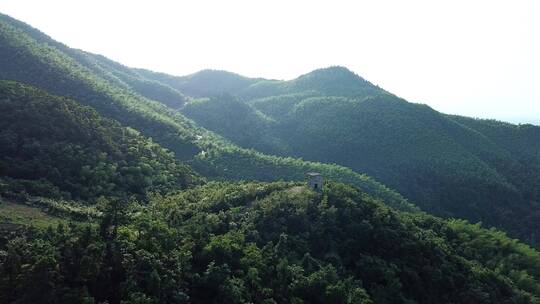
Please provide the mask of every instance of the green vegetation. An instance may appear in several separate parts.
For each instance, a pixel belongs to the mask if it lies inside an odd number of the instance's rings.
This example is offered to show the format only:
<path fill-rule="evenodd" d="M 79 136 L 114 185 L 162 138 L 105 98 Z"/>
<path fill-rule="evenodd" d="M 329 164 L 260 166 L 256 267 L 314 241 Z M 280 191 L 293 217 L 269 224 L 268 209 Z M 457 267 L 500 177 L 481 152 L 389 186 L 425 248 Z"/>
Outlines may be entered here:
<path fill-rule="evenodd" d="M 203 71 L 183 78 L 126 67 L 104 57 L 72 49 L 21 22 L 0 14 L 0 303 L 268 303 L 540 303 L 540 252 L 502 232 L 458 219 L 445 220 L 424 213 L 397 192 L 359 172 L 364 172 L 401 191 L 427 211 L 447 217 L 461 217 L 503 229 L 538 247 L 540 215 L 540 127 L 521 126 L 440 114 L 428 107 L 405 102 L 340 66 L 318 70 L 291 81 L 252 79 L 221 71 Z M 327 180 L 321 194 L 298 182 L 310 171 L 320 172 Z"/>
<path fill-rule="evenodd" d="M 176 160 L 172 154 L 150 140 L 139 135 L 135 130 L 123 127 L 114 121 L 100 117 L 94 110 L 82 106 L 71 100 L 51 95 L 39 90 L 16 82 L 0 81 L 0 193 L 6 196 L 16 197 L 26 193 L 32 195 L 59 198 L 93 200 L 101 196 L 116 197 L 124 197 L 135 195 L 142 199 L 150 191 L 166 192 L 175 189 L 181 189 L 200 182 L 200 177 L 187 166 Z"/>
<path fill-rule="evenodd" d="M 236 92 L 237 98 L 226 96 L 202 99 L 187 104 L 181 111 L 202 126 L 219 134 L 245 148 L 282 156 L 299 157 L 312 161 L 337 164 L 368 175 L 395 189 L 424 210 L 440 216 L 464 218 L 474 222 L 480 221 L 489 226 L 496 226 L 536 246 L 540 246 L 540 236 L 537 232 L 540 228 L 540 178 L 537 173 L 540 168 L 540 128 L 531 125 L 521 126 L 443 115 L 424 105 L 409 103 L 360 80 L 357 76 L 341 68 L 328 68 L 310 73 L 290 82 L 279 82 L 273 85 L 295 89 L 260 91 L 250 94 L 261 98 L 250 99 L 248 91 L 254 89 L 258 82 L 247 89 Z"/>
<path fill-rule="evenodd" d="M 230 96 L 224 95 L 218 97 L 196 100 L 189 103 L 181 110 L 185 115 L 196 121 L 202 126 L 210 130 L 217 130 L 222 127 L 222 135 L 241 146 L 253 148 L 260 151 L 265 151 L 270 154 L 276 154 L 287 155 L 286 151 L 274 150 L 276 148 L 282 147 L 285 143 L 278 143 L 273 141 L 279 140 L 271 134 L 274 121 L 258 111 L 254 111 L 250 106 Z M 216 111 L 219 106 L 220 112 Z"/>
<path fill-rule="evenodd" d="M 29 84 L 54 94 L 72 98 L 85 105 L 91 106 L 103 116 L 116 120 L 124 125 L 134 128 L 174 152 L 179 159 L 188 159 L 200 151 L 194 142 L 197 128 L 194 124 L 173 110 L 156 101 L 151 100 L 138 94 L 128 86 L 119 82 L 119 78 L 111 72 L 103 71 L 104 65 L 90 65 L 86 57 L 82 61 L 80 52 L 73 51 L 51 39 L 38 31 L 7 16 L 0 14 L 0 75 L 0 79 L 9 79 Z M 96 72 L 97 68 L 101 73 Z"/>
<path fill-rule="evenodd" d="M 246 78 L 240 75 L 224 71 L 206 70 L 187 76 L 177 77 L 140 69 L 134 69 L 140 74 L 150 79 L 164 83 L 190 96 L 199 97 L 205 97 L 226 94 L 236 95 L 248 99 L 291 94 L 307 94 L 329 96 L 351 96 L 384 94 L 388 93 L 342 67 L 331 67 L 317 70 L 287 82 L 274 80 Z"/>
<path fill-rule="evenodd" d="M 286 181 L 292 181 L 305 180 L 305 172 L 318 172 L 322 174 L 328 179 L 347 183 L 356 187 L 392 207 L 402 211 L 414 212 L 420 210 L 410 203 L 398 193 L 362 174 L 357 173 L 349 169 L 331 164 L 325 164 L 305 161 L 290 157 L 284 158 L 265 155 L 253 150 L 247 150 L 235 148 L 227 149 L 214 149 L 199 155 L 191 164 L 193 168 L 207 176 L 211 176 L 219 180 L 253 180 L 269 182 L 275 180 L 277 176 Z"/>
<path fill-rule="evenodd" d="M 8 79 L 30 84 L 57 95 L 70 97 L 82 104 L 94 108 L 101 116 L 113 119 L 140 132 L 145 136 L 150 137 L 158 144 L 172 151 L 178 160 L 194 160 L 207 173 L 207 177 L 220 179 L 233 175 L 238 179 L 277 180 L 303 179 L 305 171 L 293 171 L 299 168 L 314 171 L 318 165 L 314 163 L 305 163 L 297 159 L 294 167 L 287 170 L 288 175 L 280 175 L 284 164 L 291 163 L 290 160 L 267 156 L 237 147 L 220 137 L 202 128 L 178 112 L 164 105 L 179 107 L 184 101 L 170 83 L 163 81 L 159 84 L 157 79 L 144 78 L 150 75 L 164 75 L 138 70 L 131 70 L 106 58 L 71 49 L 57 42 L 30 26 L 4 15 L 0 16 L 0 79 Z M 396 197 L 400 202 L 393 205 L 409 209 L 410 204 L 404 198 L 366 177 L 358 174 L 339 175 L 346 169 L 336 166 L 326 167 L 332 177 L 339 181 L 351 181 L 351 175 L 356 176 L 353 183 L 373 195 L 384 194 L 381 198 Z M 213 80 L 213 71 L 205 71 L 185 79 L 199 82 L 204 85 Z M 222 83 L 222 87 L 235 87 L 244 82 L 244 78 L 233 74 L 216 72 L 220 75 L 229 75 L 230 79 Z M 200 151 L 213 152 L 213 159 L 201 157 Z M 238 170 L 238 163 L 243 163 L 241 171 L 246 175 L 233 174 L 232 170 Z M 166 91 L 171 94 L 151 94 Z M 143 82 L 146 89 L 136 85 Z M 223 159 L 215 158 L 222 155 L 227 157 Z M 206 159 L 213 162 L 203 163 Z M 172 98 L 176 94 L 178 99 Z"/>
<path fill-rule="evenodd" d="M 164 197 L 156 196 L 147 207 L 124 208 L 112 203 L 104 216 L 99 228 L 74 226 L 30 232 L 11 239 L 0 246 L 0 302 L 99 303 L 391 303 L 539 303 L 540 289 L 540 253 L 499 233 L 461 222 L 448 222 L 422 214 L 401 214 L 385 207 L 363 193 L 342 184 L 329 183 L 320 196 L 309 190 L 293 191 L 299 184 L 283 183 L 254 183 L 234 184 L 216 183 Z"/>
<path fill-rule="evenodd" d="M 142 69 L 133 69 L 138 73 L 144 77 L 151 80 L 168 85 L 190 96 L 199 97 L 218 95 L 236 92 L 245 88 L 256 82 L 258 80 L 244 77 L 230 72 L 215 70 L 204 70 L 188 76 L 180 77 L 171 76 L 163 73 L 158 73 Z"/>
<path fill-rule="evenodd" d="M 177 90 L 165 84 L 144 78 L 132 69 L 99 55 L 88 53 L 82 51 L 64 48 L 65 52 L 72 55 L 78 62 L 86 67 L 96 74 L 106 79 L 115 85 L 123 88 L 130 89 L 146 98 L 158 101 L 171 108 L 176 109 L 182 107 L 187 100 L 187 97 Z"/>
<path fill-rule="evenodd" d="M 37 208 L 21 204 L 4 201 L 0 201 L 0 234 L 4 234 L 4 226 L 17 225 L 23 226 L 24 225 L 28 225 L 41 228 L 46 228 L 50 226 L 55 226 L 61 223 L 66 223 L 65 219 L 49 215 Z"/>

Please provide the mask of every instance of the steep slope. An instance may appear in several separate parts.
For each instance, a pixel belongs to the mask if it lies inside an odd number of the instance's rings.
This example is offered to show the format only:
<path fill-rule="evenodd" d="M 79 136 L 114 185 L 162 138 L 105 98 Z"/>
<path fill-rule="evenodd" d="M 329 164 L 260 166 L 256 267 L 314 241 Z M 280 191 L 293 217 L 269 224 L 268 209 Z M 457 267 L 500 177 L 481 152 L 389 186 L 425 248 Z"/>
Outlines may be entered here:
<path fill-rule="evenodd" d="M 538 157 L 540 149 L 540 126 L 528 124 L 516 125 L 495 120 L 477 119 L 452 115 L 448 115 L 449 118 L 458 122 L 482 134 L 498 145 L 500 147 L 520 158 L 533 157 Z"/>
<path fill-rule="evenodd" d="M 272 134 L 274 127 L 275 121 L 260 112 L 255 110 L 248 105 L 229 95 L 220 95 L 222 96 L 195 100 L 186 104 L 181 110 L 182 113 L 194 120 L 200 125 L 209 130 L 216 132 L 243 147 L 253 148 L 271 154 L 275 154 L 288 155 L 282 148 L 285 144 L 282 140 Z"/>
<path fill-rule="evenodd" d="M 74 59 L 79 64 L 86 68 L 100 77 L 104 78 L 115 85 L 125 89 L 130 89 L 148 98 L 158 100 L 163 103 L 172 108 L 180 108 L 187 99 L 183 94 L 168 86 L 158 82 L 149 80 L 141 76 L 132 69 L 110 60 L 102 56 L 67 47 L 67 46 L 52 39 L 48 36 L 22 22 L 5 15 L 0 15 L 0 19 L 16 28 L 21 30 L 30 37 L 40 44 L 49 46 L 54 48 Z M 66 58 L 56 54 L 61 60 L 66 60 Z"/>
<path fill-rule="evenodd" d="M 188 167 L 175 159 L 173 155 L 132 129 L 122 127 L 119 123 L 102 117 L 90 108 L 81 106 L 72 100 L 47 94 L 43 91 L 16 82 L 0 81 L 0 186 L 0 194 L 11 197 L 23 193 L 58 198 L 93 200 L 101 196 L 116 197 L 125 197 L 133 195 L 144 197 L 147 191 L 165 192 L 175 189 L 181 189 L 200 183 L 202 179 Z"/>
<path fill-rule="evenodd" d="M 533 127 L 521 127 L 521 132 L 488 123 L 443 115 L 424 105 L 409 103 L 364 82 L 339 68 L 331 68 L 316 71 L 289 82 L 280 82 L 280 87 L 294 87 L 298 89 L 276 91 L 278 95 L 246 100 L 245 91 L 239 93 L 238 99 L 232 102 L 230 97 L 213 98 L 187 104 L 181 111 L 204 127 L 222 135 L 243 147 L 256 149 L 261 152 L 304 158 L 308 160 L 339 164 L 374 177 L 400 192 L 424 209 L 440 216 L 466 218 L 502 228 L 536 246 L 540 246 L 539 225 L 540 180 L 535 173 L 540 165 L 540 137 Z"/>
<path fill-rule="evenodd" d="M 130 212 L 113 208 L 106 212 L 99 229 L 88 227 L 59 228 L 10 239 L 0 245 L 0 302 L 33 303 L 37 302 L 62 303 L 375 303 L 539 303 L 540 289 L 540 253 L 494 230 L 490 231 L 458 221 L 446 221 L 422 214 L 411 215 L 392 211 L 363 193 L 345 185 L 329 183 L 320 196 L 299 184 L 283 183 L 264 184 L 260 183 L 230 184 L 214 183 L 165 197 L 156 197 L 149 205 Z"/>
<path fill-rule="evenodd" d="M 193 123 L 158 102 L 145 98 L 126 87 L 119 86 L 114 82 L 95 73 L 77 60 L 77 56 L 71 56 L 70 52 L 62 51 L 68 47 L 60 46 L 43 34 L 5 15 L 0 15 L 0 79 L 14 80 L 30 84 L 55 94 L 72 98 L 86 105 L 93 107 L 104 116 L 117 120 L 121 123 L 134 128 L 172 150 L 179 159 L 189 159 L 201 150 L 194 143 L 195 137 Z"/>
<path fill-rule="evenodd" d="M 115 85 L 128 88 L 149 99 L 155 100 L 160 102 L 171 108 L 176 109 L 182 107 L 187 100 L 186 96 L 177 90 L 165 84 L 156 81 L 150 80 L 142 76 L 133 69 L 126 67 L 103 56 L 66 48 L 66 52 L 71 53 L 74 58 L 80 63 L 95 73 L 111 82 Z"/>
<path fill-rule="evenodd" d="M 515 162 L 508 164 L 504 164 L 496 163 L 495 165 L 506 166 L 502 169 L 510 173 L 513 177 L 512 182 L 520 191 L 525 199 L 537 202 L 536 208 L 531 208 L 530 213 L 537 218 L 540 211 L 540 203 L 538 203 L 540 195 L 540 188 L 530 186 L 533 185 L 540 185 L 540 158 L 540 127 L 528 124 L 522 125 L 515 125 L 493 120 L 484 120 L 455 116 L 450 116 L 450 118 L 480 133 L 506 151 L 511 155 Z"/>
<path fill-rule="evenodd" d="M 195 162 L 198 169 L 212 179 L 232 178 L 271 181 L 280 179 L 289 180 L 303 179 L 305 173 L 321 168 L 338 181 L 348 181 L 361 188 L 385 200 L 397 207 L 409 210 L 414 210 L 409 202 L 400 195 L 368 177 L 334 165 L 325 165 L 299 160 L 272 157 L 237 147 L 219 136 L 200 127 L 195 123 L 173 109 L 185 102 L 174 99 L 177 103 L 171 104 L 169 97 L 180 96 L 178 91 L 170 86 L 145 77 L 143 71 L 132 71 L 121 65 L 99 56 L 68 48 L 35 29 L 6 15 L 0 15 L 0 79 L 14 80 L 30 84 L 57 95 L 69 97 L 84 105 L 92 107 L 104 117 L 113 119 L 140 132 L 145 136 L 150 137 L 157 143 L 173 152 L 176 158 Z M 144 82 L 146 89 L 131 83 L 136 78 L 136 83 Z M 152 94 L 166 90 L 171 94 Z"/>

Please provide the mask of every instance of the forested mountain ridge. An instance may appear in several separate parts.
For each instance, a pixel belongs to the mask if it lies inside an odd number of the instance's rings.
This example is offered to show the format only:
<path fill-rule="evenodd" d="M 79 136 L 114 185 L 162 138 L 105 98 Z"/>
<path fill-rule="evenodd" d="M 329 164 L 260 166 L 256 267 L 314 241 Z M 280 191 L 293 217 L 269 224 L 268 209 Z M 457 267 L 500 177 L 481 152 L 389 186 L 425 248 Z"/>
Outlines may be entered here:
<path fill-rule="evenodd" d="M 110 60 L 100 55 L 93 54 L 76 49 L 72 49 L 61 43 L 54 40 L 38 30 L 24 23 L 5 15 L 0 14 L 0 17 L 6 22 L 4 26 L 12 25 L 14 27 L 21 30 L 39 44 L 49 46 L 73 58 L 79 64 L 83 66 L 99 76 L 111 82 L 116 86 L 126 89 L 130 89 L 142 95 L 151 99 L 156 99 L 170 107 L 175 108 L 182 106 L 186 99 L 184 95 L 176 90 L 161 83 L 143 78 L 136 72 L 132 69 Z M 61 54 L 56 54 L 61 57 Z"/>
<path fill-rule="evenodd" d="M 102 116 L 114 119 L 137 130 L 173 152 L 178 159 L 189 161 L 194 168 L 208 177 L 221 179 L 298 180 L 308 171 L 318 171 L 333 179 L 353 184 L 397 207 L 411 210 L 410 205 L 400 195 L 356 172 L 365 172 L 399 191 L 426 210 L 438 215 L 459 217 L 499 227 L 533 244 L 538 244 L 538 178 L 533 174 L 535 166 L 514 158 L 514 153 L 503 148 L 501 144 L 462 122 L 440 114 L 426 106 L 410 104 L 381 89 L 342 67 L 335 67 L 314 71 L 291 81 L 252 79 L 221 71 L 205 71 L 188 76 L 180 77 L 128 68 L 103 57 L 68 48 L 27 25 L 3 15 L 0 19 L 0 65 L 0 78 L 25 82 L 59 95 L 70 97 L 97 110 Z M 181 88 L 201 96 L 205 94 L 226 93 L 238 96 L 238 100 L 230 96 L 190 101 Z M 346 166 L 352 169 L 285 158 L 290 156 Z M 173 110 L 179 108 L 196 122 Z M 275 154 L 283 157 L 268 156 L 262 153 Z"/>
<path fill-rule="evenodd" d="M 154 197 L 148 205 L 122 211 L 112 208 L 106 211 L 99 227 L 86 226 L 63 226 L 45 231 L 29 231 L 15 238 L 7 238 L 0 246 L 0 303 L 105 303 L 365 303 L 540 303 L 540 253 L 494 230 L 488 230 L 460 221 L 446 221 L 420 213 L 402 213 L 391 210 L 358 190 L 342 184 L 328 183 L 320 195 L 299 183 L 214 183 L 162 197 Z"/>
<path fill-rule="evenodd" d="M 132 69 L 145 77 L 168 85 L 189 95 L 189 96 L 198 97 L 210 96 L 222 94 L 233 94 L 246 89 L 246 88 L 262 79 L 253 79 L 245 77 L 229 72 L 218 70 L 205 70 L 189 75 L 180 77 L 168 75 L 169 74 L 159 73 L 143 69 Z"/>
<path fill-rule="evenodd" d="M 29 86 L 9 81 L 0 81 L 0 182 L 1 188 L 0 195 L 11 197 L 25 193 L 36 196 L 93 201 L 100 196 L 124 198 L 134 195 L 140 198 L 145 198 L 147 192 L 167 192 L 199 184 L 203 181 L 190 167 L 177 161 L 172 154 L 132 129 L 123 127 L 117 122 L 103 118 L 91 108 L 82 106 L 72 100 L 52 95 Z"/>
<path fill-rule="evenodd" d="M 77 60 L 78 57 L 63 50 L 68 48 L 56 42 L 50 41 L 49 37 L 32 28 L 4 15 L 0 15 L 0 63 L 1 68 L 0 73 L 0 79 L 14 80 L 30 84 L 57 95 L 69 97 L 94 108 L 104 116 L 117 120 L 121 123 L 135 128 L 173 151 L 179 159 L 188 159 L 200 151 L 195 143 L 194 124 L 182 116 L 175 113 L 157 102 L 143 97 L 128 87 L 121 86 L 96 73 Z"/>
<path fill-rule="evenodd" d="M 303 180 L 305 172 L 320 171 L 330 178 L 352 184 L 362 189 L 393 206 L 405 210 L 416 210 L 411 204 L 399 194 L 366 176 L 340 166 L 308 162 L 298 159 L 274 157 L 238 147 L 216 134 L 206 130 L 174 109 L 187 101 L 185 96 L 170 86 L 144 77 L 142 72 L 133 70 L 100 56 L 71 49 L 29 26 L 6 15 L 0 15 L 0 79 L 13 80 L 29 84 L 51 93 L 71 98 L 84 105 L 92 107 L 104 117 L 113 119 L 140 132 L 174 153 L 175 157 L 183 161 L 189 161 L 191 165 L 211 179 L 224 179 L 272 181 L 280 179 L 289 180 Z"/>
<path fill-rule="evenodd" d="M 534 127 L 485 133 L 477 121 L 443 115 L 425 107 L 420 110 L 340 67 L 319 70 L 289 82 L 246 78 L 232 73 L 208 71 L 181 78 L 183 89 L 176 86 L 176 77 L 152 73 L 123 66 L 104 57 L 68 48 L 25 24 L 0 14 L 0 212 L 17 205 L 16 198 L 32 195 L 80 201 L 79 207 L 70 201 L 68 210 L 93 211 L 91 216 L 75 218 L 44 207 L 37 229 L 19 217 L 17 223 L 5 222 L 9 217 L 0 214 L 0 303 L 106 303 L 115 304 L 210 303 L 540 303 L 540 252 L 494 229 L 487 230 L 462 220 L 443 220 L 419 211 L 398 193 L 377 182 L 346 167 L 293 158 L 301 141 L 310 156 L 327 157 L 322 151 L 345 151 L 355 141 L 342 142 L 342 126 L 364 120 L 365 125 L 356 125 L 359 134 L 376 122 L 374 131 L 389 121 L 396 138 L 381 131 L 372 136 L 401 143 L 425 143 L 400 132 L 400 125 L 413 125 L 418 131 L 435 126 L 429 135 L 442 133 L 441 141 L 451 146 L 433 145 L 431 159 L 446 151 L 468 166 L 466 172 L 479 172 L 493 192 L 489 199 L 530 188 L 526 177 L 521 186 L 490 164 L 492 160 L 507 165 L 519 148 L 499 148 L 504 144 L 524 145 L 536 137 Z M 299 182 L 206 182 L 198 174 L 214 179 L 273 181 L 277 179 L 302 180 L 309 171 L 321 172 L 326 179 L 324 188 L 316 192 Z M 524 159 L 537 157 L 534 147 L 522 152 L 523 159 L 511 164 L 516 173 Z M 277 157 L 259 152 L 268 150 L 288 157 Z M 386 173 L 393 167 L 381 163 L 381 172 Z M 337 115 L 343 125 L 330 125 Z M 466 193 L 456 187 L 454 198 Z M 423 151 L 402 149 L 405 155 Z M 212 87 L 213 82 L 224 77 L 220 85 Z M 521 217 L 526 229 L 530 219 Z M 505 223 L 513 235 L 515 226 Z M 420 155 L 410 163 L 423 162 Z M 238 147 L 235 142 L 258 150 Z M 533 202 L 535 191 L 526 196 Z M 323 138 L 326 131 L 335 139 Z M 451 177 L 462 173 L 449 171 Z M 511 141 L 517 133 L 520 139 Z"/>
<path fill-rule="evenodd" d="M 292 94 L 334 96 L 369 96 L 388 93 L 347 69 L 339 66 L 335 66 L 316 70 L 289 81 L 274 80 L 259 78 L 248 78 L 234 73 L 217 70 L 205 70 L 186 76 L 173 76 L 142 69 L 132 69 L 150 79 L 164 83 L 194 97 L 206 97 L 225 94 L 235 95 L 247 99 L 261 98 L 271 96 Z"/>
<path fill-rule="evenodd" d="M 372 176 L 402 193 L 425 210 L 441 216 L 464 218 L 503 228 L 511 233 L 538 246 L 540 240 L 537 232 L 540 228 L 540 181 L 537 174 L 540 163 L 540 134 L 535 126 L 522 126 L 444 115 L 424 105 L 410 103 L 367 83 L 339 66 L 315 71 L 291 81 L 271 81 L 274 87 L 300 87 L 305 89 L 287 90 L 270 90 L 251 99 L 246 92 L 258 83 L 236 92 L 237 96 L 220 96 L 200 99 L 187 103 L 180 111 L 204 127 L 218 133 L 243 147 L 277 155 L 299 157 L 314 161 L 335 163 Z M 317 91 L 308 86 L 297 86 L 307 79 L 321 89 Z"/>

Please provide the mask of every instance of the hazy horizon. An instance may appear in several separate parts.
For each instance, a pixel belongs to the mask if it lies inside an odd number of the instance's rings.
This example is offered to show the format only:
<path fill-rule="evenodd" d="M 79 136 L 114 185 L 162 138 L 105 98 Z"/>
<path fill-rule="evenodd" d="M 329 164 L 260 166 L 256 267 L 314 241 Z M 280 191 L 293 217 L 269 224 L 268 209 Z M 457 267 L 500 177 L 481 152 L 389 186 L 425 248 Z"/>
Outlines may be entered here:
<path fill-rule="evenodd" d="M 435 3 L 431 1 L 363 1 L 357 2 L 337 1 L 330 5 L 315 1 L 264 1 L 255 3 L 251 1 L 188 1 L 177 3 L 170 1 L 124 1 L 106 2 L 58 1 L 0 0 L 0 11 L 29 24 L 68 46 L 103 55 L 128 66 L 143 68 L 175 75 L 186 75 L 205 69 L 225 70 L 246 76 L 289 80 L 316 69 L 335 65 L 344 66 L 371 82 L 411 102 L 427 104 L 440 112 L 483 118 L 490 118 L 517 123 L 532 123 L 540 125 L 540 92 L 537 88 L 540 75 L 540 18 L 540 3 L 533 1 L 488 1 Z"/>

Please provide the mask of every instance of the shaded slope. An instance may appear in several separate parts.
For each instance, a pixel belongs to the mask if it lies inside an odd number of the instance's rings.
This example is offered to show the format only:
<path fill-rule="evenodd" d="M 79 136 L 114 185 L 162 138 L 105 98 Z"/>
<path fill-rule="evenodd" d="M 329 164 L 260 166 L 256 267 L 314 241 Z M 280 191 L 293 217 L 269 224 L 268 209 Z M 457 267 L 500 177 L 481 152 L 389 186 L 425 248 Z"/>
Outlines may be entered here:
<path fill-rule="evenodd" d="M 73 98 L 82 103 L 92 107 L 105 116 L 117 120 L 123 124 L 130 126 L 153 138 L 161 144 L 174 151 L 176 156 L 182 159 L 189 159 L 200 150 L 193 142 L 194 136 L 192 123 L 161 104 L 143 97 L 126 87 L 119 86 L 95 73 L 89 68 L 78 62 L 76 58 L 63 51 L 64 47 L 58 46 L 57 42 L 49 42 L 49 38 L 42 34 L 38 36 L 37 31 L 5 15 L 0 16 L 0 79 L 16 80 L 36 86 L 55 94 Z"/>
<path fill-rule="evenodd" d="M 0 14 L 0 19 L 9 24 L 23 31 L 27 35 L 41 45 L 46 45 L 58 50 L 72 58 L 78 63 L 97 75 L 111 82 L 116 86 L 119 86 L 125 89 L 130 89 L 148 98 L 157 100 L 172 108 L 180 108 L 186 100 L 185 96 L 176 90 L 161 83 L 144 78 L 132 69 L 108 59 L 100 55 L 93 54 L 76 49 L 70 48 L 63 44 L 52 39 L 48 36 L 36 29 L 24 23 L 5 15 Z"/>
<path fill-rule="evenodd" d="M 173 155 L 132 129 L 124 128 L 116 122 L 102 117 L 90 108 L 81 106 L 72 100 L 51 95 L 39 90 L 16 82 L 0 81 L 0 167 L 1 195 L 14 195 L 26 192 L 30 194 L 58 198 L 70 198 L 88 200 L 93 200 L 101 196 L 127 197 L 133 195 L 144 197 L 147 191 L 165 192 L 174 189 L 181 189 L 201 182 L 201 178 L 187 166 L 176 160 Z"/>
<path fill-rule="evenodd" d="M 79 62 L 97 74 L 112 82 L 117 86 L 126 87 L 147 98 L 158 101 L 171 108 L 177 109 L 183 106 L 187 99 L 181 92 L 165 84 L 156 81 L 150 80 L 140 75 L 132 69 L 124 66 L 105 57 L 81 51 L 68 49 Z"/>
<path fill-rule="evenodd" d="M 287 179 L 303 179 L 304 170 L 313 171 L 319 164 L 267 156 L 237 147 L 220 137 L 202 128 L 176 111 L 164 105 L 165 99 L 152 100 L 139 94 L 129 85 L 125 75 L 144 81 L 156 90 L 169 86 L 144 77 L 142 72 L 130 71 L 118 64 L 104 58 L 68 48 L 35 29 L 8 16 L 0 15 L 0 79 L 15 80 L 30 84 L 55 94 L 70 97 L 85 105 L 92 107 L 104 117 L 115 119 L 123 125 L 132 127 L 174 153 L 179 160 L 195 160 L 199 169 L 206 173 L 208 177 L 220 179 L 226 178 L 268 180 Z M 394 205 L 409 210 L 411 206 L 402 196 L 363 175 L 351 172 L 342 177 L 343 168 L 331 165 L 322 165 L 337 180 L 353 180 L 353 184 L 364 189 L 375 195 L 382 193 L 387 197 L 392 197 Z M 243 175 L 233 173 L 240 163 Z M 204 157 L 210 152 L 219 159 Z M 268 168 L 265 172 L 260 171 L 261 166 Z"/>
<path fill-rule="evenodd" d="M 466 218 L 502 228 L 537 246 L 540 242 L 538 233 L 539 225 L 540 180 L 535 173 L 540 165 L 540 140 L 534 127 L 521 127 L 521 131 L 489 125 L 484 122 L 451 117 L 441 114 L 426 106 L 407 102 L 392 95 L 377 91 L 365 93 L 362 82 L 352 82 L 358 89 L 336 93 L 341 96 L 326 96 L 320 92 L 309 91 L 254 99 L 243 102 L 238 98 L 235 102 L 212 100 L 190 104 L 186 107 L 185 114 L 207 128 L 222 135 L 244 147 L 256 149 L 264 153 L 274 153 L 284 156 L 302 157 L 308 160 L 339 164 L 360 172 L 365 172 L 402 193 L 424 209 L 440 216 Z M 321 71 L 315 71 L 308 79 L 321 79 L 321 91 L 333 86 L 332 80 L 320 76 Z M 344 82 L 342 89 L 346 90 L 348 82 Z M 307 76 L 303 76 L 289 85 Z"/>
<path fill-rule="evenodd" d="M 198 122 L 198 124 L 207 129 L 219 133 L 226 138 L 243 147 L 251 148 L 271 154 L 276 154 L 287 155 L 282 148 L 285 143 L 272 134 L 273 126 L 276 122 L 246 104 L 231 96 L 225 95 L 204 99 L 200 99 L 186 104 L 181 110 L 184 115 Z"/>

